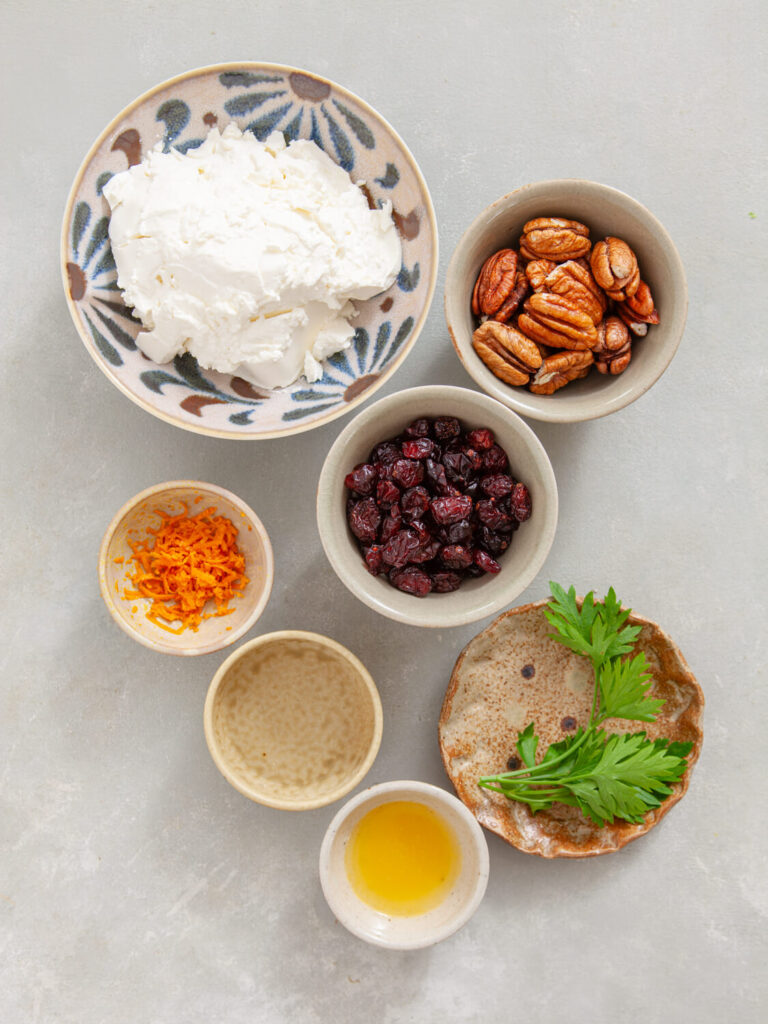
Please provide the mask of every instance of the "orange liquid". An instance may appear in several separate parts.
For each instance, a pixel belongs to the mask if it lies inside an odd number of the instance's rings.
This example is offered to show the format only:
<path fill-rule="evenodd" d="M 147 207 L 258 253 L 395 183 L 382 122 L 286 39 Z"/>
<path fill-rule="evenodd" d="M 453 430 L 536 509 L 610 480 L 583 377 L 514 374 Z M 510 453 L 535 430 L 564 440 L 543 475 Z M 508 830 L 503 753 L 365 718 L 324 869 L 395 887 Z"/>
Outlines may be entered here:
<path fill-rule="evenodd" d="M 394 801 L 377 806 L 367 813 L 356 826 L 347 845 L 345 859 L 348 878 L 358 897 L 373 908 L 391 916 L 414 916 L 427 912 L 440 904 L 448 895 L 459 874 L 461 866 L 461 852 L 454 833 L 441 816 L 424 804 L 408 801 Z"/>

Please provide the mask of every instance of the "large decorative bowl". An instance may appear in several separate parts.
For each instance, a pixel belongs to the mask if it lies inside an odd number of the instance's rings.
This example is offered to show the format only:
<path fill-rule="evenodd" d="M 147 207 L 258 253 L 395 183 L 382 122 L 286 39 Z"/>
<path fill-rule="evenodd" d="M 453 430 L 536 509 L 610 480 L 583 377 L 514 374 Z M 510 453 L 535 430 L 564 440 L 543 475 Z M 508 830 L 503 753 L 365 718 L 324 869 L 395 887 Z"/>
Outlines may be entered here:
<path fill-rule="evenodd" d="M 77 173 L 66 205 L 61 244 L 62 271 L 67 300 L 77 331 L 99 367 L 122 392 L 148 412 L 181 428 L 221 437 L 260 439 L 301 432 L 331 421 L 363 402 L 394 373 L 415 343 L 426 318 L 435 287 L 438 253 L 437 227 L 430 195 L 416 162 L 399 136 L 375 110 L 337 84 L 292 67 L 251 62 L 210 66 L 185 73 L 150 90 L 125 108 L 98 137 Z M 270 391 L 257 388 L 242 379 L 201 369 L 188 353 L 163 366 L 149 361 L 135 345 L 140 326 L 122 300 L 108 234 L 109 207 L 101 192 L 110 176 L 136 163 L 155 145 L 184 152 L 200 144 L 212 125 L 222 128 L 232 121 L 261 140 L 277 129 L 288 139 L 311 138 L 357 182 L 362 182 L 370 205 L 390 200 L 403 247 L 402 269 L 390 290 L 357 305 L 353 346 L 325 361 L 323 378 L 311 385 L 301 378 L 291 386 Z"/>

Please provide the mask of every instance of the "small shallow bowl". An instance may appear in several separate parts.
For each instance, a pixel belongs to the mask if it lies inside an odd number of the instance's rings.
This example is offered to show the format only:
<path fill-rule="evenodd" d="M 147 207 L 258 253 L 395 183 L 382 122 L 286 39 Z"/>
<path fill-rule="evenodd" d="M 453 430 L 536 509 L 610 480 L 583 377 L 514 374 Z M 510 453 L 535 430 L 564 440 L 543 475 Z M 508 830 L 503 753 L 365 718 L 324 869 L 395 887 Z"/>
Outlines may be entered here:
<path fill-rule="evenodd" d="M 640 825 L 618 820 L 600 828 L 575 809 L 559 803 L 534 815 L 525 805 L 478 786 L 477 778 L 506 771 L 508 759 L 515 754 L 516 734 L 534 720 L 541 740 L 540 753 L 551 743 L 560 741 L 588 723 L 595 679 L 589 662 L 550 639 L 551 628 L 541 611 L 549 601 L 543 600 L 507 611 L 466 645 L 456 662 L 439 719 L 439 739 L 444 767 L 458 794 L 480 823 L 521 851 L 547 858 L 585 858 L 617 851 L 653 828 L 686 793 L 702 744 L 703 693 L 680 650 L 655 622 L 633 613 L 628 622 L 641 627 L 635 650 L 644 652 L 652 679 L 651 695 L 666 701 L 654 722 L 643 724 L 609 719 L 604 726 L 609 733 L 645 730 L 650 738 L 693 743 L 686 772 L 660 807 L 647 813 Z"/>
<path fill-rule="evenodd" d="M 473 221 L 460 240 L 450 261 L 445 284 L 445 316 L 454 346 L 467 372 L 486 392 L 526 417 L 553 422 L 575 422 L 602 417 L 625 407 L 641 396 L 657 381 L 671 361 L 681 340 L 687 315 L 688 294 L 684 269 L 676 248 L 665 228 L 642 204 L 617 189 L 587 180 L 565 179 L 527 184 L 493 202 Z M 593 368 L 585 378 L 572 382 L 550 396 L 536 395 L 524 388 L 507 385 L 488 370 L 472 348 L 472 334 L 477 325 L 470 308 L 473 288 L 483 262 L 499 248 L 517 247 L 524 223 L 541 216 L 560 216 L 587 224 L 593 242 L 610 235 L 625 239 L 636 253 L 642 277 L 650 286 L 662 322 L 650 327 L 645 338 L 633 338 L 631 364 L 620 376 L 602 375 Z"/>
<path fill-rule="evenodd" d="M 226 659 L 212 679 L 205 703 L 204 726 L 207 745 L 217 768 L 233 787 L 253 801 L 277 809 L 299 811 L 321 807 L 340 799 L 362 780 L 375 760 L 382 737 L 382 708 L 377 688 L 365 666 L 347 648 L 322 635 L 300 631 L 281 631 L 263 635 L 243 645 Z"/>
<path fill-rule="evenodd" d="M 373 786 L 354 797 L 339 810 L 327 829 L 320 851 L 320 879 L 324 895 L 334 915 L 351 933 L 370 943 L 391 949 L 408 950 L 432 945 L 452 935 L 468 921 L 482 901 L 488 881 L 489 859 L 487 844 L 481 828 L 463 804 L 449 793 L 435 786 L 416 781 L 396 781 Z M 346 847 L 357 824 L 363 816 L 375 807 L 393 801 L 411 801 L 424 804 L 436 812 L 449 827 L 457 839 L 462 859 L 460 873 L 448 896 L 439 906 L 423 914 L 407 917 L 390 916 L 371 907 L 357 896 L 348 878 L 345 863 Z"/>
<path fill-rule="evenodd" d="M 317 522 L 324 550 L 337 575 L 353 594 L 380 614 L 410 625 L 439 628 L 468 624 L 500 610 L 526 589 L 544 563 L 555 534 L 558 505 L 556 479 L 544 447 L 524 421 L 496 401 L 469 389 L 445 386 L 428 386 L 400 391 L 369 406 L 345 427 L 328 453 L 320 475 L 317 499 Z M 415 417 L 432 416 L 455 415 L 466 428 L 489 427 L 509 456 L 513 475 L 527 485 L 532 496 L 533 514 L 514 534 L 510 548 L 501 557 L 502 571 L 496 575 L 467 580 L 456 592 L 418 597 L 398 591 L 382 577 L 373 577 L 367 570 L 356 541 L 347 526 L 345 476 L 357 464 L 365 460 L 374 444 L 399 434 Z"/>
<path fill-rule="evenodd" d="M 192 656 L 212 653 L 233 643 L 245 634 L 259 618 L 269 599 L 274 577 L 274 564 L 271 543 L 262 522 L 251 508 L 231 492 L 212 484 L 186 480 L 158 484 L 139 493 L 118 511 L 104 535 L 99 554 L 99 579 L 101 594 L 113 619 L 131 637 L 152 650 L 168 654 Z M 246 561 L 246 575 L 250 578 L 241 598 L 235 598 L 229 603 L 234 610 L 231 614 L 203 620 L 196 633 L 189 629 L 178 635 L 168 632 L 145 617 L 150 603 L 147 599 L 128 600 L 122 597 L 131 554 L 128 540 L 143 538 L 147 527 L 156 528 L 161 522 L 157 509 L 174 514 L 181 512 L 186 504 L 191 513 L 213 506 L 238 528 L 237 544 Z"/>
<path fill-rule="evenodd" d="M 135 99 L 107 126 L 90 149 L 76 175 L 65 210 L 61 243 L 61 267 L 67 303 L 78 333 L 97 365 L 120 391 L 145 410 L 174 425 L 203 434 L 240 439 L 261 439 L 298 433 L 329 422 L 363 402 L 394 373 L 414 345 L 426 319 L 435 288 L 438 259 L 437 225 L 428 188 L 409 149 L 393 128 L 369 105 L 337 84 L 293 67 L 269 63 L 241 62 L 198 68 L 162 83 Z M 357 182 L 365 181 L 369 203 L 391 202 L 403 249 L 402 271 L 388 291 L 357 305 L 353 347 L 326 360 L 324 378 L 310 385 L 303 377 L 288 387 L 271 391 L 257 388 L 240 378 L 201 369 L 190 355 L 161 366 L 146 359 L 134 343 L 139 329 L 116 286 L 116 271 L 108 237 L 109 207 L 101 192 L 108 178 L 136 163 L 159 141 L 165 150 L 186 151 L 200 144 L 213 124 L 222 129 L 230 122 L 264 140 L 275 129 L 289 138 L 311 138 Z"/>

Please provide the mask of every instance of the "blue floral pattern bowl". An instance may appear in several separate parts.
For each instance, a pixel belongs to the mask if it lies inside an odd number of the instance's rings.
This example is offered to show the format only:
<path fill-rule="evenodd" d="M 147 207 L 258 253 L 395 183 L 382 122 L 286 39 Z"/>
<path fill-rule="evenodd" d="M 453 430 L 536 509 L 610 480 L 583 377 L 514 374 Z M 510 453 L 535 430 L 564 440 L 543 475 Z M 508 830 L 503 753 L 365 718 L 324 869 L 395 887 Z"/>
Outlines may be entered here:
<path fill-rule="evenodd" d="M 394 130 L 367 104 L 334 83 L 292 67 L 251 62 L 199 68 L 163 83 L 135 100 L 100 134 L 75 177 L 65 211 L 61 248 L 62 272 L 69 309 L 86 348 L 112 382 L 143 409 L 182 428 L 220 437 L 261 439 L 305 431 L 342 415 L 367 399 L 397 369 L 415 343 L 427 315 L 435 288 L 438 252 L 435 215 L 427 186 L 410 152 Z M 260 389 L 242 379 L 202 369 L 188 353 L 163 366 L 152 362 L 135 345 L 140 326 L 119 291 L 108 232 L 109 207 L 101 192 L 112 175 L 136 163 L 157 143 L 183 152 L 200 145 L 212 125 L 221 128 L 232 121 L 261 140 L 277 129 L 288 139 L 310 138 L 361 185 L 372 207 L 390 199 L 404 254 L 400 275 L 388 291 L 357 305 L 353 346 L 325 361 L 323 378 L 309 385 L 302 377 L 291 386 L 271 391 Z"/>

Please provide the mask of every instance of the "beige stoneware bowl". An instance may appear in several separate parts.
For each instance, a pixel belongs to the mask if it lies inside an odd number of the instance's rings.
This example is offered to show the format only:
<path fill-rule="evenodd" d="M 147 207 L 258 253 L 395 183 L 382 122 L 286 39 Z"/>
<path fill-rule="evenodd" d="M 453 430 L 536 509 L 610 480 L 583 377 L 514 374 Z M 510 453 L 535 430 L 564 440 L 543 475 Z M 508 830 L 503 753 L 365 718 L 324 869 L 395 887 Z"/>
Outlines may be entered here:
<path fill-rule="evenodd" d="M 476 785 L 479 777 L 508 771 L 508 759 L 515 754 L 516 734 L 534 720 L 541 739 L 540 752 L 588 723 L 594 680 L 590 663 L 549 638 L 551 628 L 541 611 L 548 602 L 544 600 L 507 611 L 466 645 L 454 667 L 439 721 L 439 739 L 444 766 L 459 796 L 481 824 L 522 851 L 548 858 L 583 858 L 614 852 L 651 830 L 685 794 L 702 744 L 703 694 L 681 652 L 656 623 L 633 613 L 628 621 L 641 627 L 636 650 L 644 651 L 653 680 L 651 694 L 666 701 L 654 723 L 641 724 L 608 719 L 605 726 L 607 732 L 646 731 L 651 740 L 660 737 L 693 744 L 687 772 L 659 808 L 649 812 L 641 825 L 618 821 L 600 828 L 575 809 L 559 804 L 533 815 L 527 806 Z"/>
<path fill-rule="evenodd" d="M 558 500 L 556 481 L 547 453 L 532 430 L 523 420 L 498 402 L 473 390 L 444 386 L 428 386 L 399 391 L 369 406 L 345 427 L 328 453 L 320 475 L 317 499 L 317 520 L 322 544 L 333 569 L 351 592 L 372 609 L 396 621 L 418 626 L 438 628 L 468 624 L 494 613 L 510 603 L 530 584 L 544 563 L 553 541 L 557 522 Z M 532 496 L 533 514 L 514 534 L 510 548 L 499 558 L 503 568 L 498 574 L 465 581 L 458 591 L 419 598 L 399 591 L 381 577 L 374 577 L 368 572 L 356 542 L 347 525 L 345 476 L 355 465 L 365 460 L 374 444 L 399 434 L 414 418 L 444 415 L 456 416 L 466 428 L 489 427 L 509 456 L 513 475 L 527 485 Z"/>
<path fill-rule="evenodd" d="M 394 781 L 371 787 L 356 796 L 343 806 L 328 827 L 320 852 L 320 878 L 323 892 L 331 910 L 342 925 L 358 937 L 372 944 L 391 949 L 406 950 L 430 946 L 452 935 L 467 922 L 477 909 L 485 893 L 489 871 L 489 858 L 487 844 L 481 828 L 463 804 L 450 794 L 435 786 L 416 781 Z M 440 905 L 425 913 L 409 917 L 390 916 L 373 908 L 359 898 L 350 884 L 345 865 L 346 848 L 356 826 L 363 816 L 375 807 L 393 801 L 410 801 L 424 804 L 437 813 L 454 833 L 461 853 L 461 865 L 457 879 L 446 898 Z"/>
<path fill-rule="evenodd" d="M 493 202 L 473 221 L 457 245 L 447 271 L 444 303 L 446 320 L 453 344 L 468 373 L 486 392 L 526 417 L 553 422 L 576 422 L 605 416 L 634 402 L 656 382 L 672 360 L 680 342 L 686 321 L 688 296 L 684 269 L 675 245 L 664 227 L 641 203 L 618 190 L 599 183 L 577 179 L 564 179 L 527 184 Z M 488 370 L 472 347 L 472 335 L 477 324 L 471 312 L 471 294 L 481 266 L 487 258 L 502 247 L 517 248 L 524 223 L 541 216 L 558 216 L 586 223 L 593 242 L 611 234 L 626 240 L 636 253 L 642 276 L 652 290 L 661 323 L 650 327 L 645 338 L 633 338 L 631 365 L 618 376 L 601 375 L 593 368 L 585 378 L 570 383 L 550 396 L 536 395 L 524 388 L 507 385 Z"/>
<path fill-rule="evenodd" d="M 297 811 L 321 807 L 340 799 L 362 780 L 375 760 L 382 737 L 382 710 L 378 691 L 368 671 L 354 654 L 327 636 L 301 631 L 282 631 L 263 635 L 243 645 L 226 659 L 212 679 L 205 703 L 204 724 L 206 741 L 216 767 L 233 787 L 253 801 L 274 808 Z"/>
<path fill-rule="evenodd" d="M 271 543 L 262 522 L 251 508 L 230 491 L 209 483 L 189 480 L 179 480 L 156 485 L 137 494 L 119 510 L 108 527 L 101 544 L 98 569 L 101 595 L 114 621 L 131 637 L 152 650 L 168 654 L 187 656 L 213 653 L 237 641 L 255 624 L 268 602 L 274 578 L 274 563 Z M 145 617 L 150 602 L 146 599 L 127 600 L 121 596 L 125 588 L 131 550 L 127 541 L 143 538 L 147 527 L 156 528 L 161 522 L 156 509 L 172 514 L 181 513 L 186 505 L 192 513 L 212 506 L 238 528 L 237 545 L 245 557 L 248 582 L 241 598 L 235 598 L 229 603 L 234 609 L 233 614 L 205 619 L 196 633 L 188 629 L 178 635 L 165 631 Z"/>

